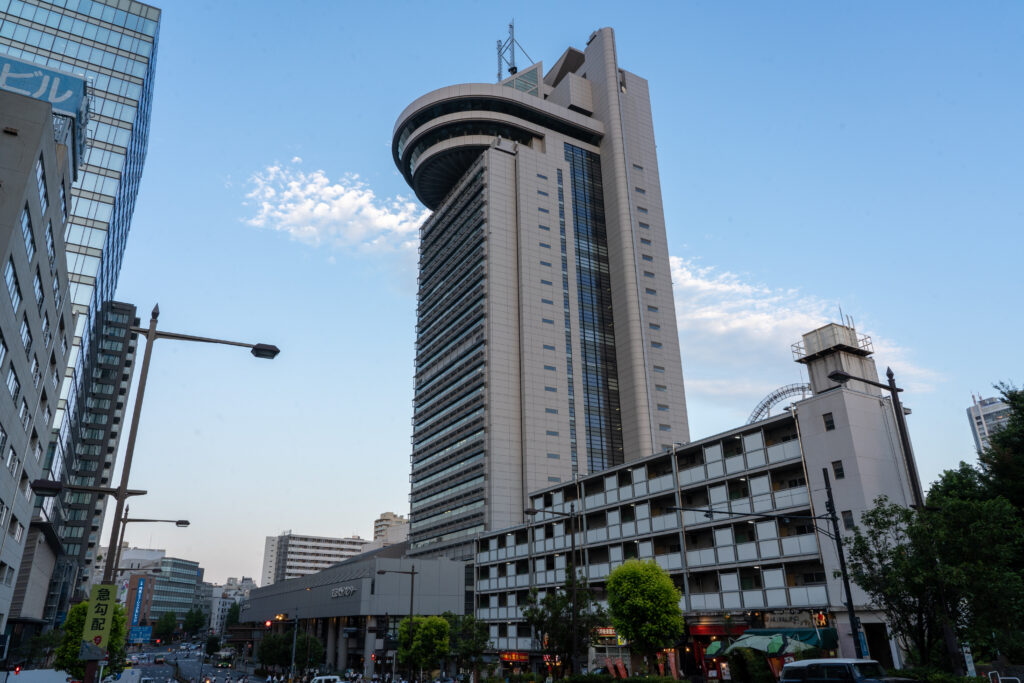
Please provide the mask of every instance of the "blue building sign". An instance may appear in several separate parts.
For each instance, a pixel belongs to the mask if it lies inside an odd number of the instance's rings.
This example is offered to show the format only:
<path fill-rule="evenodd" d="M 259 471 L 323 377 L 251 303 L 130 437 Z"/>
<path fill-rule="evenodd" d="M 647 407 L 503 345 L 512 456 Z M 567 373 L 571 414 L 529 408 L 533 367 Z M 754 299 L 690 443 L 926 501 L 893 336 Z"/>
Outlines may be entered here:
<path fill-rule="evenodd" d="M 129 631 L 129 642 L 134 643 L 147 643 L 151 641 L 152 637 L 152 626 L 132 626 Z"/>
<path fill-rule="evenodd" d="M 54 111 L 78 118 L 84 117 L 85 91 L 85 81 L 77 77 L 4 55 L 0 55 L 0 89 L 48 102 L 52 105 Z"/>

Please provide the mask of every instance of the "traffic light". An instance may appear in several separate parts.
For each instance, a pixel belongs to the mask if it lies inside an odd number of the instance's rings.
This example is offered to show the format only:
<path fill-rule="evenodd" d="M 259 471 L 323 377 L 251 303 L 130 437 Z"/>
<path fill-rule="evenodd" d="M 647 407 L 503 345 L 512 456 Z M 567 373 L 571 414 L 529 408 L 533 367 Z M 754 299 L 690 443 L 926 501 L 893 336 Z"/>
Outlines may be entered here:
<path fill-rule="evenodd" d="M 265 628 L 270 629 L 272 625 L 273 622 L 269 619 L 264 622 L 264 624 Z"/>
<path fill-rule="evenodd" d="M 161 639 L 157 638 L 159 639 L 156 639 L 156 644 L 159 645 L 161 644 Z"/>
<path fill-rule="evenodd" d="M 371 653 L 371 661 L 375 662 L 376 660 L 376 653 Z"/>
<path fill-rule="evenodd" d="M 15 667 L 14 671 L 15 675 L 21 674 L 20 673 L 22 667 L 19 665 Z"/>

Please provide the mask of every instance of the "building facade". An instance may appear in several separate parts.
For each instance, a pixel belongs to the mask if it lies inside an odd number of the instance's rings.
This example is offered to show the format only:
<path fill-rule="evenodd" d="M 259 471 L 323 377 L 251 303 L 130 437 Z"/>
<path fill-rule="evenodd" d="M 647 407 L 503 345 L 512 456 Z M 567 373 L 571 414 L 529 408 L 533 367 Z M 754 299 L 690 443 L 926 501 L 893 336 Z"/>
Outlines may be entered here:
<path fill-rule="evenodd" d="M 439 558 L 409 560 L 405 555 L 407 544 L 399 544 L 351 558 L 315 574 L 280 582 L 251 591 L 248 600 L 243 601 L 240 616 L 241 621 L 261 624 L 259 630 L 240 629 L 239 638 L 232 637 L 232 642 L 247 649 L 251 644 L 253 656 L 258 656 L 261 636 L 267 633 L 261 623 L 269 619 L 277 633 L 288 630 L 295 619 L 301 631 L 313 634 L 325 645 L 325 662 L 321 672 L 354 670 L 363 673 L 367 681 L 376 673 L 394 672 L 398 623 L 408 615 L 411 607 L 416 615 L 466 614 L 472 607 L 471 571 L 465 563 Z M 413 592 L 409 574 L 415 570 L 415 587 Z M 410 607 L 410 590 L 413 603 Z"/>
<path fill-rule="evenodd" d="M 546 74 L 539 62 L 496 84 L 467 84 L 443 88 L 416 99 L 398 118 L 391 147 L 395 163 L 420 200 L 434 212 L 421 228 L 410 530 L 411 552 L 471 556 L 474 535 L 522 522 L 529 492 L 607 468 L 689 439 L 685 399 L 651 110 L 647 81 L 618 67 L 613 31 L 607 27 L 592 34 L 584 50 L 569 48 Z"/>
<path fill-rule="evenodd" d="M 407 525 L 409 520 L 405 517 L 391 512 L 384 512 L 374 521 L 373 540 L 387 540 L 390 528 L 397 526 Z"/>
<path fill-rule="evenodd" d="M 1010 418 L 1010 406 L 999 397 L 982 398 L 972 394 L 972 405 L 966 410 L 976 448 L 980 452 L 986 450 L 989 446 L 989 438 L 992 433 L 1003 428 Z"/>
<path fill-rule="evenodd" d="M 60 385 L 68 359 L 74 322 L 68 301 L 68 275 L 63 236 L 69 209 L 69 200 L 85 135 L 85 81 L 0 56 L 0 66 L 8 76 L 0 90 L 0 257 L 8 296 L 0 304 L 0 372 L 7 388 L 0 402 L 0 455 L 5 469 L 0 475 L 0 632 L 9 633 L 42 618 L 46 593 L 45 586 L 61 552 L 56 526 L 61 518 L 61 501 L 52 498 L 35 500 L 29 484 L 56 464 L 46 452 L 60 396 Z M 30 93 L 43 83 L 53 85 L 40 99 L 20 93 L 23 87 Z M 58 89 L 64 105 L 50 104 Z M 24 571 L 24 561 L 37 565 L 37 571 Z"/>
<path fill-rule="evenodd" d="M 516 653 L 510 660 L 539 659 L 538 644 L 522 617 L 522 605 L 531 587 L 548 588 L 564 585 L 575 530 L 577 567 L 605 601 L 604 582 L 611 571 L 629 559 L 653 560 L 670 574 L 683 596 L 680 605 L 686 616 L 688 657 L 682 663 L 684 671 L 695 673 L 703 667 L 703 654 L 714 639 L 737 635 L 748 627 L 787 625 L 813 627 L 812 616 L 820 614 L 837 630 L 843 656 L 854 656 L 852 632 L 846 614 L 834 542 L 818 528 L 830 529 L 827 521 L 808 519 L 826 514 L 825 476 L 829 477 L 843 533 L 847 535 L 879 494 L 906 506 L 914 501 L 891 402 L 865 383 L 840 386 L 826 377 L 836 369 L 877 382 L 869 341 L 846 326 L 830 325 L 806 335 L 797 348 L 798 360 L 808 365 L 813 396 L 795 403 L 782 414 L 569 482 L 531 493 L 529 502 L 538 512 L 531 523 L 485 534 L 476 542 L 476 615 L 489 623 L 493 648 L 499 653 Z M 871 657 L 892 664 L 894 650 L 881 615 L 872 610 L 866 594 L 854 586 L 853 600 Z M 590 651 L 589 667 L 602 666 L 607 656 L 629 658 L 612 636 Z"/>
<path fill-rule="evenodd" d="M 336 538 L 300 535 L 288 531 L 278 536 L 266 537 L 261 585 L 267 586 L 277 582 L 312 574 L 348 558 L 354 557 L 362 552 L 369 541 L 358 537 Z"/>
<path fill-rule="evenodd" d="M 104 454 L 107 459 L 98 470 L 72 471 L 82 430 L 93 429 L 85 420 L 90 400 L 88 389 L 95 369 L 90 364 L 93 331 L 103 327 L 99 317 L 115 291 L 147 150 L 161 10 L 133 0 L 0 0 L 0 55 L 8 55 L 65 73 L 89 79 L 89 148 L 83 155 L 81 172 L 70 193 L 66 241 L 70 288 L 69 297 L 74 319 L 72 346 L 55 416 L 55 436 L 50 440 L 51 460 L 68 466 L 60 471 L 52 467 L 47 474 L 54 479 L 102 486 L 104 477 L 112 469 L 117 448 Z M 92 551 L 79 539 L 71 537 L 62 541 L 80 550 L 59 558 L 46 599 L 52 623 L 59 623 L 65 616 L 69 599 L 84 597 L 79 589 L 88 583 L 80 579 L 80 569 Z M 74 534 L 82 527 L 71 525 Z"/>

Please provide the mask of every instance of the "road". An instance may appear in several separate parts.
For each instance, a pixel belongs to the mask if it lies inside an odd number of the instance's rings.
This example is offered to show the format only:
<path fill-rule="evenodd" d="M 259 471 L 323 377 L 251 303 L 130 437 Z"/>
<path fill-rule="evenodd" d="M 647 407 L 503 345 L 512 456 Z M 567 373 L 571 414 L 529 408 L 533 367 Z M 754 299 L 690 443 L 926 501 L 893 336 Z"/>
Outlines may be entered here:
<path fill-rule="evenodd" d="M 139 669 L 143 678 L 152 678 L 154 683 L 169 683 L 175 681 L 175 666 L 180 679 L 187 681 L 199 681 L 201 673 L 203 679 L 212 683 L 236 683 L 246 674 L 242 670 L 233 668 L 217 668 L 215 664 L 208 662 L 202 665 L 198 652 L 168 651 L 164 649 L 146 650 L 148 662 L 139 664 L 132 668 Z M 264 683 L 264 679 L 250 674 L 248 678 L 249 683 Z M 163 655 L 166 660 L 163 664 L 152 664 L 153 657 Z M 248 670 L 252 670 L 251 663 Z"/>

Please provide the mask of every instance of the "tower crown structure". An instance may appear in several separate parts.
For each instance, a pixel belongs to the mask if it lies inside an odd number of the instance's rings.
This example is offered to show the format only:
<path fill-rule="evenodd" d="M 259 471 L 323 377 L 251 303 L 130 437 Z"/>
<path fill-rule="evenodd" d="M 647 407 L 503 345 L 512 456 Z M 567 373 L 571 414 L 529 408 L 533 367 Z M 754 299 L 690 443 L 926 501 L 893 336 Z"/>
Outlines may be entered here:
<path fill-rule="evenodd" d="M 613 31 L 607 27 L 592 34 L 584 51 L 569 47 L 548 72 L 540 62 L 516 70 L 498 84 L 476 83 L 444 87 L 419 97 L 402 112 L 394 127 L 392 159 L 420 200 L 435 212 L 421 227 L 410 534 L 411 552 L 470 555 L 475 533 L 522 522 L 529 492 L 632 460 L 689 440 L 673 295 L 647 81 L 618 67 Z"/>

